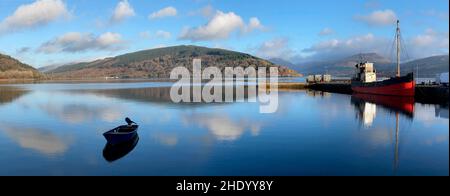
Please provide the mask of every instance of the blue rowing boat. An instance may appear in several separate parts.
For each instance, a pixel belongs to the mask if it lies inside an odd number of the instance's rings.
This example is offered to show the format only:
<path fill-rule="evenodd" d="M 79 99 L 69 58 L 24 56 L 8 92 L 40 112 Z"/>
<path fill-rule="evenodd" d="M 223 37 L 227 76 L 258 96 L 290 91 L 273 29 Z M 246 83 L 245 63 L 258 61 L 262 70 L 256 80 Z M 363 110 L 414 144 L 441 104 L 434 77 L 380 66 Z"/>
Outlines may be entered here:
<path fill-rule="evenodd" d="M 137 129 L 138 131 L 139 126 L 135 124 L 136 125 L 123 125 L 115 128 L 109 131 L 104 133 L 103 135 L 107 141 L 109 145 L 115 145 L 129 141 L 134 138 L 137 134 Z"/>

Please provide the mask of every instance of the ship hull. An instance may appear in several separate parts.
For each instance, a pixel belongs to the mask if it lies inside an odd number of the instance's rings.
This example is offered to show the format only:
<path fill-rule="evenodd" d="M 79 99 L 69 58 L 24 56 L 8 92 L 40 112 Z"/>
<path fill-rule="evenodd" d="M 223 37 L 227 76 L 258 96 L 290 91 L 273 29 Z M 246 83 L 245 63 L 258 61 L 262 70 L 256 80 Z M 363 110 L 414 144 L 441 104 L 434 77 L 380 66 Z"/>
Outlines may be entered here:
<path fill-rule="evenodd" d="M 359 81 L 352 81 L 352 88 L 353 92 L 359 93 L 370 94 L 380 95 L 403 96 L 415 96 L 415 85 L 414 77 L 412 73 L 408 74 L 408 75 L 375 82 L 368 83 L 364 83 Z"/>

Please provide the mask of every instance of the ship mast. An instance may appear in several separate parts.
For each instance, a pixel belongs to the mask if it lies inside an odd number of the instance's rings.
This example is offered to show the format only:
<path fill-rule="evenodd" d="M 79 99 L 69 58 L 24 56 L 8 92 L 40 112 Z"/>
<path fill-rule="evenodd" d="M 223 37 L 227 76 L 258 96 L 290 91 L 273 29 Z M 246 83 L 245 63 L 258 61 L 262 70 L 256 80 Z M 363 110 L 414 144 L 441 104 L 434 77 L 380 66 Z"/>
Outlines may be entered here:
<path fill-rule="evenodd" d="M 400 69 L 400 47 L 401 49 L 400 42 L 400 22 L 401 21 L 397 20 L 396 38 L 397 52 L 397 77 L 400 77 L 401 76 Z"/>
<path fill-rule="evenodd" d="M 396 112 L 396 123 L 395 142 L 394 159 L 394 174 L 395 174 L 398 168 L 399 164 L 399 114 L 400 113 Z"/>

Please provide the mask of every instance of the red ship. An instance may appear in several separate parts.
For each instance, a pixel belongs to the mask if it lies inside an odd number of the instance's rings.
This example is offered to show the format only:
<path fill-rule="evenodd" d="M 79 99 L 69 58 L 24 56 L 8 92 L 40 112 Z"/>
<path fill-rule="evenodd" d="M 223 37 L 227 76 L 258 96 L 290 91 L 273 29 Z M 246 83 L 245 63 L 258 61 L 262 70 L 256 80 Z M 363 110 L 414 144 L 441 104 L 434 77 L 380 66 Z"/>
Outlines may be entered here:
<path fill-rule="evenodd" d="M 397 32 L 396 36 L 397 54 L 397 76 L 386 80 L 379 81 L 377 80 L 376 71 L 372 63 L 367 62 L 363 63 L 356 64 L 357 72 L 351 83 L 352 90 L 357 93 L 374 94 L 381 95 L 402 96 L 406 96 L 410 97 L 415 95 L 415 88 L 416 84 L 414 78 L 414 74 L 410 73 L 405 76 L 400 76 L 400 31 L 399 22 L 397 19 Z"/>

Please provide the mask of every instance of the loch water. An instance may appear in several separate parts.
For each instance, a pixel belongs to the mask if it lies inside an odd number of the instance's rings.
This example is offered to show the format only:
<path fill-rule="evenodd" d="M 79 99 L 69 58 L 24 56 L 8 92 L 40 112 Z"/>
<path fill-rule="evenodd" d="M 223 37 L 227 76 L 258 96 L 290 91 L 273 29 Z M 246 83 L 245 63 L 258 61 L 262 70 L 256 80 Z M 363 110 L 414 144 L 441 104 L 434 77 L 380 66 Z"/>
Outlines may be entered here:
<path fill-rule="evenodd" d="M 278 92 L 279 106 L 277 112 L 270 114 L 259 114 L 260 104 L 247 102 L 182 104 L 173 103 L 170 98 L 170 82 L 128 82 L 124 83 L 57 83 L 0 85 L 0 175 L 155 175 L 159 176 L 186 175 L 229 175 L 248 176 L 275 175 L 280 176 L 309 175 L 449 175 L 449 117 L 448 105 L 436 105 L 416 103 L 412 100 L 392 100 L 388 98 L 359 95 L 349 95 L 303 90 Z M 124 117 L 129 117 L 139 124 L 138 136 L 125 145 L 112 147 L 107 145 L 102 133 L 124 123 Z"/>

